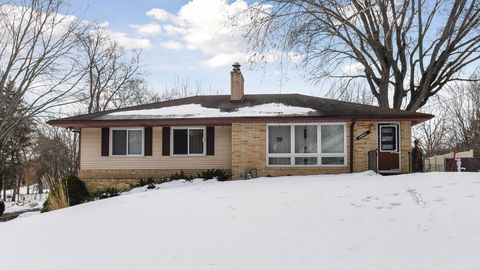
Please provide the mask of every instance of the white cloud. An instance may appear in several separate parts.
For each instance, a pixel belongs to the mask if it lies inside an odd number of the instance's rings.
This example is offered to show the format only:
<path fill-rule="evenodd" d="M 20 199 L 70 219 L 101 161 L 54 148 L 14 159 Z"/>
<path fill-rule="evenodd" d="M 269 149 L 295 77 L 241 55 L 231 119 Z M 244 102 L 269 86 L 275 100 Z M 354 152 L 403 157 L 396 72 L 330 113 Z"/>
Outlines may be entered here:
<path fill-rule="evenodd" d="M 116 32 L 112 31 L 108 28 L 111 24 L 108 22 L 103 22 L 95 25 L 100 29 L 97 29 L 103 31 L 113 40 L 126 49 L 130 50 L 135 49 L 141 50 L 145 51 L 150 49 L 153 47 L 152 43 L 149 39 L 145 38 L 137 38 L 128 36 L 125 32 Z"/>
<path fill-rule="evenodd" d="M 171 40 L 167 42 L 167 46 L 172 45 L 178 49 L 182 43 L 182 48 L 199 50 L 206 54 L 209 58 L 202 63 L 204 67 L 211 68 L 222 67 L 230 65 L 235 61 L 244 62 L 248 61 L 247 46 L 245 38 L 245 26 L 250 22 L 250 18 L 247 16 L 234 25 L 232 22 L 232 17 L 239 13 L 248 9 L 248 5 L 246 1 L 242 0 L 237 0 L 231 3 L 226 0 L 192 0 L 186 4 L 175 14 L 173 14 L 161 9 L 152 9 L 146 14 L 166 24 L 162 26 L 165 35 L 171 36 Z M 172 40 L 179 42 L 174 44 Z M 266 57 L 265 59 L 270 59 L 273 57 Z"/>
<path fill-rule="evenodd" d="M 160 21 L 164 21 L 172 18 L 174 16 L 171 14 L 163 9 L 161 9 L 155 8 L 150 10 L 145 14 L 155 19 Z"/>
<path fill-rule="evenodd" d="M 105 22 L 101 22 L 97 24 L 98 27 L 103 28 L 108 28 L 110 26 L 110 22 L 106 21 Z"/>
<path fill-rule="evenodd" d="M 116 32 L 108 31 L 108 33 L 113 40 L 114 40 L 123 47 L 127 49 L 136 49 L 147 50 L 151 48 L 152 47 L 152 43 L 149 39 L 141 38 L 136 38 L 128 37 L 126 33 L 120 32 Z"/>
<path fill-rule="evenodd" d="M 139 25 L 133 24 L 129 26 L 137 31 L 135 32 L 141 36 L 152 36 L 160 34 L 162 29 L 161 30 L 161 26 L 155 23 L 151 23 L 147 24 Z"/>
<path fill-rule="evenodd" d="M 249 58 L 249 55 L 245 53 L 237 52 L 239 53 L 220 53 L 202 62 L 202 66 L 209 68 L 214 68 L 223 67 L 227 65 L 230 65 L 235 62 L 247 62 Z"/>
<path fill-rule="evenodd" d="M 345 64 L 342 68 L 343 73 L 346 75 L 350 76 L 354 76 L 359 74 L 362 73 L 362 72 L 364 68 L 362 64 L 358 62 L 354 62 L 354 63 L 346 65 Z"/>
<path fill-rule="evenodd" d="M 160 44 L 165 48 L 170 49 L 177 50 L 185 48 L 185 45 L 182 43 L 178 41 L 170 40 L 163 42 Z"/>

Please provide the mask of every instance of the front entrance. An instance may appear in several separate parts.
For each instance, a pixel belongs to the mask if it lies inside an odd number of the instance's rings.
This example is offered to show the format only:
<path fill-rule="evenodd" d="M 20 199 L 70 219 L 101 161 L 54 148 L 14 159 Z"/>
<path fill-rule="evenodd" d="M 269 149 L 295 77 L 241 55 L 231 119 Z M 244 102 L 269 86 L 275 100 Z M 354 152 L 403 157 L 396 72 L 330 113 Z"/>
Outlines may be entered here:
<path fill-rule="evenodd" d="M 400 155 L 399 132 L 399 123 L 383 123 L 378 125 L 378 172 L 400 172 Z"/>

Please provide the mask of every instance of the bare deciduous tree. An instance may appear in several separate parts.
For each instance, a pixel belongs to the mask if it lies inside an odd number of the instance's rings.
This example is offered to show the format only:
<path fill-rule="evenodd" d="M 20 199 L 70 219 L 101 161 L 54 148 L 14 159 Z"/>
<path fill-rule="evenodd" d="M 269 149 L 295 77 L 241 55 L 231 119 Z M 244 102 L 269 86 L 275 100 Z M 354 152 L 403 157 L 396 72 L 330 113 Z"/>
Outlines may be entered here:
<path fill-rule="evenodd" d="M 7 103 L 4 99 L 0 100 L 2 111 L 2 117 L 0 121 L 0 148 L 16 132 L 16 128 L 24 122 L 53 107 L 70 102 L 72 93 L 76 90 L 76 86 L 83 74 L 83 70 L 78 68 L 76 52 L 78 41 L 77 36 L 82 30 L 80 21 L 73 17 L 60 14 L 63 1 L 59 0 L 24 0 L 6 4 L 0 2 L 0 91 L 4 92 L 9 81 L 15 85 L 13 98 Z M 18 105 L 23 102 L 26 103 L 20 111 Z"/>
<path fill-rule="evenodd" d="M 119 93 L 122 91 L 129 91 L 128 87 L 135 83 L 139 72 L 140 52 L 136 51 L 128 52 L 116 42 L 111 39 L 105 29 L 99 27 L 88 32 L 81 36 L 83 54 L 85 58 L 85 64 L 86 74 L 85 87 L 87 91 L 84 98 L 87 104 L 88 113 L 103 111 L 113 107 L 111 105 L 118 104 L 120 95 L 125 97 L 125 93 Z"/>
<path fill-rule="evenodd" d="M 162 101 L 166 100 L 177 99 L 192 96 L 205 94 L 202 88 L 202 83 L 199 81 L 192 82 L 189 78 L 185 78 L 177 77 L 170 86 L 166 86 L 163 92 L 159 95 L 159 99 Z"/>
<path fill-rule="evenodd" d="M 117 92 L 115 96 L 111 102 L 111 107 L 113 109 L 150 103 L 161 101 L 160 95 L 153 91 L 148 88 L 147 82 L 143 79 L 138 77 L 130 80 L 123 86 L 121 90 Z"/>
<path fill-rule="evenodd" d="M 475 154 L 479 156 L 480 144 L 480 82 L 471 82 L 467 84 L 455 84 L 448 87 L 448 91 L 452 98 L 447 101 L 448 106 L 446 110 L 452 127 L 452 138 L 456 143 L 457 150 L 467 150 L 474 149 Z"/>
<path fill-rule="evenodd" d="M 431 0 L 405 0 L 401 1 L 385 0 L 344 1 L 340 0 L 264 0 L 259 3 L 252 5 L 247 14 L 252 18 L 247 35 L 254 51 L 260 54 L 275 51 L 298 54 L 303 57 L 303 63 L 313 79 L 334 78 L 345 80 L 362 80 L 369 88 L 381 107 L 390 107 L 415 111 L 425 105 L 430 98 L 440 92 L 446 84 L 452 81 L 469 79 L 461 77 L 461 72 L 470 65 L 478 62 L 480 55 L 480 0 Z M 341 68 L 347 65 L 357 66 L 357 72 L 346 72 Z"/>
<path fill-rule="evenodd" d="M 351 82 L 341 83 L 337 84 L 334 84 L 332 90 L 327 94 L 332 98 L 337 99 L 342 101 L 358 103 L 368 105 L 376 105 L 376 100 L 369 90 L 360 83 L 355 82 Z"/>
<path fill-rule="evenodd" d="M 413 130 L 415 137 L 421 140 L 423 148 L 428 156 L 438 154 L 442 154 L 453 151 L 466 151 L 474 149 L 474 156 L 480 156 L 480 83 L 473 79 L 470 82 L 452 83 L 446 86 L 445 94 L 435 98 L 430 105 L 422 108 L 422 112 L 436 114 L 435 118 L 416 126 Z"/>
<path fill-rule="evenodd" d="M 38 179 L 44 178 L 53 179 L 57 181 L 68 175 L 76 174 L 78 162 L 78 136 L 64 129 L 55 127 L 43 126 L 37 132 L 36 139 L 34 147 L 36 167 L 37 167 L 37 175 Z"/>
<path fill-rule="evenodd" d="M 428 121 L 422 123 L 413 129 L 415 137 L 421 140 L 421 146 L 425 153 L 427 157 L 432 156 L 437 154 L 441 154 L 450 150 L 452 145 L 451 136 L 451 126 L 449 122 L 447 116 L 446 109 L 444 106 L 441 110 L 437 110 L 436 117 Z"/>

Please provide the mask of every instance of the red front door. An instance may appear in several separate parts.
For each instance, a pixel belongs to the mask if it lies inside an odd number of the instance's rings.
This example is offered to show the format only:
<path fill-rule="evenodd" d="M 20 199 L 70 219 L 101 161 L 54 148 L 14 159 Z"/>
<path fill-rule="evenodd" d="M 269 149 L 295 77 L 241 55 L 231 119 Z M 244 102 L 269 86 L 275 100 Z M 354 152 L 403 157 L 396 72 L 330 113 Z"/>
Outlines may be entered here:
<path fill-rule="evenodd" d="M 388 172 L 390 171 L 395 172 L 400 171 L 400 156 L 399 133 L 399 125 L 396 123 L 387 123 L 383 124 L 378 124 L 378 170 L 381 172 Z"/>

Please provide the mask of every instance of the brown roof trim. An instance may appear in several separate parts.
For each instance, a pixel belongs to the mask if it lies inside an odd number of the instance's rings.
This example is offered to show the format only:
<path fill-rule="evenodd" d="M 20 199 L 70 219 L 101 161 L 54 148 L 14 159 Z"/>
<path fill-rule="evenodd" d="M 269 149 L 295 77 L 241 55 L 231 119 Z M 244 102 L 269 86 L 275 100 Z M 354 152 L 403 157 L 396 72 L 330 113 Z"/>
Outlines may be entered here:
<path fill-rule="evenodd" d="M 227 118 L 187 118 L 165 119 L 138 119 L 116 120 L 63 120 L 61 119 L 48 121 L 47 123 L 54 126 L 58 126 L 66 128 L 106 127 L 121 127 L 144 126 L 171 126 L 194 125 L 230 125 L 233 123 L 271 123 L 294 122 L 329 122 L 333 121 L 337 122 L 344 121 L 349 121 L 355 118 L 355 121 L 368 120 L 384 121 L 405 120 L 414 122 L 414 124 L 420 123 L 428 120 L 434 117 L 433 115 L 420 115 L 416 116 L 394 115 L 389 115 L 384 117 L 374 116 L 350 116 L 316 117 L 249 117 Z"/>

